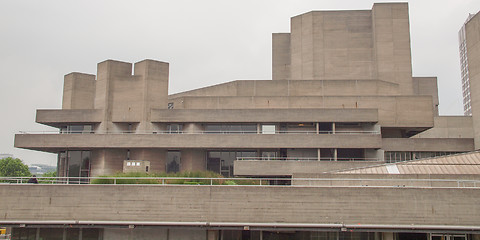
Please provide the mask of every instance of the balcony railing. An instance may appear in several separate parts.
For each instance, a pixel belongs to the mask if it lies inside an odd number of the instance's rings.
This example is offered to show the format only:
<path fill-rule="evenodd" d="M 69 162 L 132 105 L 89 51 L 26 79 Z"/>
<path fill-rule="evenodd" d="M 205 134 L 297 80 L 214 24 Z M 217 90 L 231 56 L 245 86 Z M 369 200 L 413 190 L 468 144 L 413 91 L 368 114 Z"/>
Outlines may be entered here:
<path fill-rule="evenodd" d="M 278 181 L 291 181 L 292 185 L 284 185 L 284 187 L 347 187 L 410 187 L 417 188 L 432 187 L 445 188 L 443 187 L 454 188 L 480 188 L 480 180 L 448 179 L 423 179 L 381 178 L 377 179 L 373 178 L 294 178 L 199 178 L 158 177 L 37 177 L 38 184 L 47 185 L 63 185 L 67 184 L 76 185 L 96 185 L 100 184 L 107 185 L 131 185 L 135 184 L 140 185 L 204 185 L 211 186 L 215 185 L 236 186 L 244 186 L 248 185 L 263 186 L 273 185 Z M 36 185 L 32 183 L 27 183 L 30 177 L 0 177 L 0 185 L 23 184 Z"/>
<path fill-rule="evenodd" d="M 237 157 L 236 161 L 237 160 L 254 161 L 366 161 L 383 162 L 383 160 L 376 158 L 345 158 L 323 157 L 319 157 L 321 158 L 313 157 Z"/>
<path fill-rule="evenodd" d="M 20 131 L 19 134 L 263 134 L 267 135 L 274 134 L 343 134 L 347 135 L 364 134 L 371 134 L 373 135 L 381 133 L 378 131 L 317 131 L 278 131 L 265 133 L 254 131 L 171 131 L 153 130 L 151 131 L 70 131 L 66 132 L 52 131 Z"/>

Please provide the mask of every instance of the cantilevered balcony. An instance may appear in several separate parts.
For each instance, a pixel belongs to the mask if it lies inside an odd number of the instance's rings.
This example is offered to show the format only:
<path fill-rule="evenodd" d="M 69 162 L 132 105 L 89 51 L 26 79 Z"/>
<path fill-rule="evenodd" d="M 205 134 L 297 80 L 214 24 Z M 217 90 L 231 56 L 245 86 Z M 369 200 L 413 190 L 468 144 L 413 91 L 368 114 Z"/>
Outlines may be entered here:
<path fill-rule="evenodd" d="M 213 133 L 203 132 L 172 134 L 165 134 L 162 132 L 138 133 L 133 134 L 123 133 L 91 134 L 68 134 L 48 133 L 32 134 L 25 133 L 15 135 L 15 147 L 36 150 L 55 152 L 64 149 L 84 149 L 107 148 L 174 148 L 178 149 L 191 148 L 293 148 L 364 148 L 377 149 L 382 147 L 381 135 L 377 132 L 373 131 L 367 131 L 363 132 L 341 132 L 334 134 L 320 134 L 305 132 L 301 133 L 297 132 L 269 134 L 259 134 L 251 133 L 247 134 L 231 133 Z"/>
<path fill-rule="evenodd" d="M 36 117 L 36 122 L 55 127 L 59 127 L 59 126 L 71 124 L 100 123 L 102 119 L 103 110 L 97 109 L 89 109 L 81 110 L 73 109 L 75 110 L 66 109 L 44 110 L 37 110 Z"/>

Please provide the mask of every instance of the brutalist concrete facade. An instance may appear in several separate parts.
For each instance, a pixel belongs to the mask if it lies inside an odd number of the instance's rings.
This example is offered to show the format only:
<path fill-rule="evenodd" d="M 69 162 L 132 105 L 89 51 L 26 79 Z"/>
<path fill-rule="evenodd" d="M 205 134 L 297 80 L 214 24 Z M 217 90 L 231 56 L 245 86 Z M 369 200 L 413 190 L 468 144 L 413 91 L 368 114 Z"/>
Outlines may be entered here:
<path fill-rule="evenodd" d="M 145 60 L 134 64 L 111 60 L 98 63 L 97 74 L 72 73 L 65 76 L 62 109 L 38 110 L 36 122 L 59 128 L 59 134 L 18 134 L 15 138 L 15 147 L 59 153 L 58 176 L 84 177 L 104 175 L 122 171 L 125 160 L 149 161 L 149 172 L 166 172 L 208 170 L 230 176 L 290 177 L 294 174 L 307 175 L 384 163 L 474 150 L 479 127 L 474 116 L 453 117 L 439 116 L 436 77 L 412 77 L 408 5 L 404 3 L 378 3 L 371 10 L 351 11 L 314 11 L 291 18 L 291 33 L 273 33 L 272 80 L 245 81 L 239 80 L 170 95 L 168 91 L 168 63 L 152 60 Z M 81 201 L 65 207 L 80 206 L 76 211 L 40 212 L 42 220 L 68 225 L 71 218 L 77 226 L 106 225 L 104 237 L 113 239 L 121 235 L 124 229 L 106 229 L 110 227 L 135 225 L 164 227 L 142 233 L 177 238 L 219 239 L 227 231 L 238 231 L 223 239 L 247 239 L 242 232 L 252 229 L 290 233 L 299 230 L 313 232 L 304 239 L 385 239 L 407 239 L 416 235 L 402 236 L 392 232 L 415 232 L 423 234 L 419 239 L 438 236 L 425 233 L 448 233 L 447 238 L 454 239 L 455 233 L 470 239 L 479 231 L 476 198 L 479 189 L 452 189 L 448 186 L 432 187 L 396 188 L 356 186 L 313 188 L 298 186 L 241 187 L 237 186 L 164 186 L 151 188 L 143 186 L 85 186 L 74 189 L 67 186 L 44 187 L 40 190 L 24 188 L 29 198 L 41 198 L 42 209 L 62 203 L 61 196 L 70 196 L 75 203 L 77 193 L 107 202 L 101 210 Z M 10 212 L 5 209 L 4 222 L 19 224 L 36 217 L 26 212 Z M 180 228 L 194 228 L 187 237 L 175 232 Z M 327 238 L 318 231 L 335 231 L 336 235 Z M 472 89 L 475 79 L 475 71 L 471 71 Z M 6 196 L 12 188 L 0 188 Z M 368 235 L 355 235 L 346 229 Z M 123 201 L 115 200 L 120 195 Z"/>
<path fill-rule="evenodd" d="M 357 160 L 363 164 L 402 160 L 418 158 L 415 152 L 440 153 L 444 154 L 474 150 L 471 117 L 450 118 L 438 116 L 438 99 L 436 77 L 412 77 L 408 8 L 406 3 L 382 3 L 373 5 L 372 10 L 352 11 L 314 11 L 291 18 L 291 33 L 273 33 L 273 80 L 235 81 L 176 94 L 168 95 L 168 63 L 151 60 L 145 60 L 134 64 L 132 73 L 132 64 L 110 60 L 98 64 L 97 75 L 72 73 L 65 76 L 62 110 L 37 110 L 37 122 L 60 128 L 64 134 L 21 134 L 16 136 L 15 147 L 59 153 L 60 176 L 72 175 L 68 170 L 69 151 L 89 151 L 81 155 L 89 160 L 77 175 L 97 176 L 122 171 L 123 161 L 128 159 L 150 161 L 152 172 L 168 171 L 169 154 L 177 156 L 174 171 L 214 170 L 227 176 L 240 175 L 262 175 L 257 172 L 249 174 L 248 169 L 258 169 L 264 159 L 317 160 L 315 169 L 322 172 L 323 160 L 350 160 L 339 164 L 355 166 Z M 222 154 L 233 154 L 236 161 L 224 161 Z M 294 171 L 312 171 L 300 167 L 302 163 L 283 163 L 298 165 Z M 271 127 L 274 134 L 265 134 L 264 127 Z M 283 176 L 286 172 L 280 171 L 272 175 Z M 82 134 L 71 134 L 77 127 Z"/>

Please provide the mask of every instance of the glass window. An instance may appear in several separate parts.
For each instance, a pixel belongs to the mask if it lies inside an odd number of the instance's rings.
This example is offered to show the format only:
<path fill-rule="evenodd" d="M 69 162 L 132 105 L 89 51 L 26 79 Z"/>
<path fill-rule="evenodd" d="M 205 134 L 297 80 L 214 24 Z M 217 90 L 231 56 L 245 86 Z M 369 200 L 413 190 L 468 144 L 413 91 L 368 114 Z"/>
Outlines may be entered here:
<path fill-rule="evenodd" d="M 168 173 L 175 173 L 180 171 L 181 152 L 179 151 L 169 151 L 167 152 L 166 171 Z"/>
<path fill-rule="evenodd" d="M 63 240 L 63 228 L 51 228 L 47 229 L 40 229 L 40 239 L 57 240 Z"/>
<path fill-rule="evenodd" d="M 257 125 L 255 124 L 209 124 L 205 125 L 205 133 L 225 133 L 230 134 L 234 133 L 245 134 L 252 133 L 256 134 L 257 130 Z"/>
<path fill-rule="evenodd" d="M 207 151 L 207 170 L 219 173 L 226 177 L 233 177 L 233 168 L 234 162 L 237 158 L 244 157 L 246 158 L 251 157 L 256 157 L 256 151 Z"/>
<path fill-rule="evenodd" d="M 182 133 L 183 127 L 183 125 L 179 124 L 168 124 L 166 128 L 166 132 L 169 133 Z"/>

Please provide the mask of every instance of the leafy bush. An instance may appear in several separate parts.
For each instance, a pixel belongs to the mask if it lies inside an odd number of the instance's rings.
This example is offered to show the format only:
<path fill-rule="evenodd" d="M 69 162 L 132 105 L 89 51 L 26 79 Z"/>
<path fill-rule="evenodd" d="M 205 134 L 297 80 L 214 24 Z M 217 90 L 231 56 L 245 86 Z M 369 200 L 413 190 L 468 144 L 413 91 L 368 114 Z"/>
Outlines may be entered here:
<path fill-rule="evenodd" d="M 51 172 L 47 172 L 41 175 L 41 178 L 38 178 L 38 183 L 47 184 L 52 184 L 56 182 L 57 172 L 55 171 Z"/>
<path fill-rule="evenodd" d="M 197 171 L 195 172 L 191 172 L 169 173 L 147 173 L 139 172 L 123 173 L 119 173 L 112 175 L 108 175 L 100 176 L 99 178 L 91 180 L 91 184 L 114 184 L 114 179 L 108 179 L 111 178 L 117 178 L 116 181 L 117 184 L 163 184 L 161 183 L 170 184 L 182 184 L 205 185 L 209 185 L 211 180 L 209 179 L 200 179 L 203 178 L 223 178 L 223 176 L 219 174 L 213 172 L 207 171 Z M 222 185 L 225 180 L 221 179 L 211 181 L 215 185 Z M 178 179 L 149 179 L 147 178 L 180 178 Z M 197 179 L 183 179 L 185 178 L 199 178 Z"/>
<path fill-rule="evenodd" d="M 99 178 L 91 180 L 91 184 L 114 184 L 114 179 L 109 178 L 116 178 L 116 184 L 173 184 L 196 185 L 260 185 L 260 181 L 258 180 L 241 179 L 237 180 L 227 180 L 220 174 L 209 171 L 194 171 L 192 172 L 166 173 L 145 173 L 141 172 L 119 173 L 112 175 L 108 175 L 100 176 Z M 149 178 L 166 178 L 164 179 L 147 179 Z"/>

